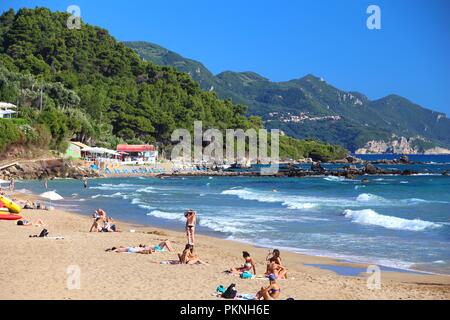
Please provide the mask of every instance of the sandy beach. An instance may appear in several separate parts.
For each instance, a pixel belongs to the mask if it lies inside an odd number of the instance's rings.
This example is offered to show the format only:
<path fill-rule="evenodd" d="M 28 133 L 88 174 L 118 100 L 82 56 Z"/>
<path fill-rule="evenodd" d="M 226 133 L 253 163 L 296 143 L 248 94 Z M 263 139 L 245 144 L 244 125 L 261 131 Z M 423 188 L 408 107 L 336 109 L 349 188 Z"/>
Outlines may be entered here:
<path fill-rule="evenodd" d="M 269 282 L 264 279 L 245 280 L 223 273 L 226 268 L 242 265 L 241 251 L 248 250 L 257 263 L 257 273 L 262 276 L 265 270 L 265 258 L 268 250 L 247 244 L 200 235 L 196 239 L 196 253 L 210 265 L 162 265 L 159 261 L 177 259 L 176 253 L 181 251 L 185 243 L 185 233 L 118 222 L 121 232 L 113 233 L 88 233 L 92 221 L 90 217 L 64 211 L 22 210 L 22 216 L 29 221 L 42 219 L 50 233 L 49 237 L 64 236 L 59 240 L 52 238 L 30 238 L 29 235 L 38 234 L 42 228 L 17 226 L 15 221 L 0 221 L 0 257 L 0 299 L 207 299 L 219 299 L 214 294 L 216 286 L 236 283 L 239 293 L 255 293 Z M 340 276 L 333 272 L 314 267 L 308 267 L 303 264 L 329 264 L 362 267 L 367 266 L 339 262 L 329 258 L 315 257 L 282 251 L 283 262 L 289 268 L 289 280 L 279 280 L 282 290 L 281 299 L 293 298 L 297 300 L 310 299 L 450 299 L 450 276 L 389 272 L 381 272 L 381 290 L 368 290 L 366 276 Z M 136 246 L 140 244 L 154 245 L 168 238 L 173 244 L 177 252 L 165 252 L 148 255 L 104 252 L 106 248 L 114 246 Z M 80 270 L 80 287 L 70 285 L 74 270 Z M 19 195 L 15 197 L 24 199 L 25 195 Z"/>

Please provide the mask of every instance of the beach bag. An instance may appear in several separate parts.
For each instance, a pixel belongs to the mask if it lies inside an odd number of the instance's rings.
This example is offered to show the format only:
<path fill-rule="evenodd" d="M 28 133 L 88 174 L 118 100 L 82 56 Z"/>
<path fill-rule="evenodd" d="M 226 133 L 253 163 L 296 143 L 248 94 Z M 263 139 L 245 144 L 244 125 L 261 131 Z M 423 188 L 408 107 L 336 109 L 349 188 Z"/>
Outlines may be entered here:
<path fill-rule="evenodd" d="M 43 229 L 39 235 L 38 237 L 47 237 L 49 233 L 47 229 Z"/>
<path fill-rule="evenodd" d="M 216 292 L 223 294 L 225 291 L 225 287 L 224 289 L 223 285 L 219 285 L 216 290 Z"/>
<path fill-rule="evenodd" d="M 236 286 L 235 284 L 231 284 L 225 291 L 222 295 L 222 298 L 230 299 L 234 299 L 236 297 L 237 293 L 237 291 L 235 287 Z"/>
<path fill-rule="evenodd" d="M 245 271 L 240 274 L 240 278 L 245 279 L 250 279 L 254 276 L 250 273 L 251 272 Z"/>

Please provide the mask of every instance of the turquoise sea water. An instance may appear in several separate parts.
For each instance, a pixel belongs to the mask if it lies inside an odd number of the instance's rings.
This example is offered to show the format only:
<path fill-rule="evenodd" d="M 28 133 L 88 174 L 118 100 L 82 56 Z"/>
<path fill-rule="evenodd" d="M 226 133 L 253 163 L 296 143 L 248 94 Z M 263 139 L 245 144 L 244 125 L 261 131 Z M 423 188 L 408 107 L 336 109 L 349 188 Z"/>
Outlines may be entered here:
<path fill-rule="evenodd" d="M 80 180 L 54 180 L 49 182 L 49 190 L 54 190 L 66 199 L 51 204 L 59 207 L 84 214 L 91 214 L 95 208 L 103 207 L 113 218 L 150 225 L 183 230 L 184 222 L 183 211 L 189 208 L 197 209 L 199 216 L 199 232 L 247 242 L 265 247 L 282 249 L 315 255 L 324 255 L 357 262 L 373 263 L 389 267 L 450 274 L 450 177 L 429 173 L 424 175 L 410 176 L 369 176 L 370 183 L 364 184 L 357 180 L 348 180 L 332 177 L 288 178 L 254 177 L 218 177 L 120 178 L 91 180 L 89 189 L 83 189 Z M 25 181 L 16 183 L 18 189 L 25 189 L 38 193 L 45 192 L 41 181 Z M 439 164 L 445 168 L 449 164 Z M 430 170 L 437 166 L 432 164 Z"/>

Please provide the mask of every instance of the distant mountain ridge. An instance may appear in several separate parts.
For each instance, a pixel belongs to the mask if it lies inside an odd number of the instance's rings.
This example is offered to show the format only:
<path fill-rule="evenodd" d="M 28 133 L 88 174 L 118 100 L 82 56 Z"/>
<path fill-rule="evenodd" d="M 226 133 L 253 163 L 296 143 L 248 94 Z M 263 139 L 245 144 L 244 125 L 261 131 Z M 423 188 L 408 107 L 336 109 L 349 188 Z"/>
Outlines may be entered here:
<path fill-rule="evenodd" d="M 422 153 L 435 147 L 450 148 L 450 119 L 443 113 L 424 108 L 399 95 L 391 95 L 375 100 L 370 100 L 362 93 L 345 91 L 335 88 L 324 80 L 313 75 L 307 75 L 301 78 L 283 82 L 274 82 L 254 72 L 237 72 L 227 71 L 214 75 L 200 62 L 186 58 L 172 51 L 148 42 L 124 42 L 127 46 L 133 49 L 144 59 L 160 65 L 172 66 L 183 72 L 188 73 L 205 91 L 214 91 L 221 99 L 230 99 L 234 102 L 247 105 L 249 115 L 258 115 L 262 117 L 267 128 L 279 128 L 289 135 L 299 139 L 312 138 L 342 145 L 352 151 L 359 150 L 370 152 L 374 141 L 381 142 L 376 149 L 380 152 L 379 145 L 386 145 L 385 153 L 395 147 L 398 152 L 413 153 Z M 398 139 L 403 138 L 406 143 L 398 144 Z M 399 145 L 406 147 L 398 149 Z"/>

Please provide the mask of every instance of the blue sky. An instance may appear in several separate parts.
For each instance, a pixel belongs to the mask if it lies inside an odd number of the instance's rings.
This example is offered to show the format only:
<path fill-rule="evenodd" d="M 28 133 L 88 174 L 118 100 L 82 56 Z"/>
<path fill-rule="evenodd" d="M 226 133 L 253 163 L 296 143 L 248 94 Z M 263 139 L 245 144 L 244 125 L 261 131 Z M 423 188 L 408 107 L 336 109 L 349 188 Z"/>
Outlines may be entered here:
<path fill-rule="evenodd" d="M 313 1 L 289 0 L 191 0 L 110 1 L 74 0 L 69 1 L 61 0 L 1 0 L 0 9 L 43 6 L 63 12 L 72 4 L 80 6 L 83 21 L 106 28 L 119 40 L 142 40 L 156 43 L 190 58 L 201 61 L 215 74 L 225 70 L 242 71 L 254 71 L 274 81 L 282 81 L 301 77 L 309 73 L 322 77 L 331 84 L 341 89 L 363 92 L 373 100 L 394 92 L 426 107 L 450 114 L 450 0 L 319 0 Z M 371 3 L 381 8 L 381 30 L 369 30 L 366 26 L 367 15 L 366 10 Z"/>

